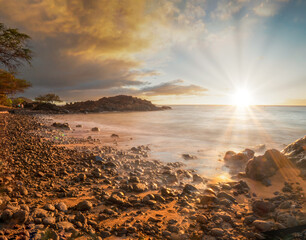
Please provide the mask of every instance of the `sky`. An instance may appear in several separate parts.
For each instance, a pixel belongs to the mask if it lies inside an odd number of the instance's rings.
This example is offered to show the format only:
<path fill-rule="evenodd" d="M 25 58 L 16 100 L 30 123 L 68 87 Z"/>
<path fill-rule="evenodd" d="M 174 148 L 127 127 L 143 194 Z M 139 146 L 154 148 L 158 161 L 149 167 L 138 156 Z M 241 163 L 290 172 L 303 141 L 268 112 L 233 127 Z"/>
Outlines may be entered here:
<path fill-rule="evenodd" d="M 49 93 L 57 93 L 64 101 L 93 100 L 103 97 L 123 94 L 146 98 L 158 104 L 230 104 L 237 90 L 251 96 L 253 104 L 306 105 L 306 0 L 300 0 L 80 0 L 0 0 L 0 21 L 9 27 L 17 28 L 31 36 L 30 46 L 34 53 L 31 66 L 25 66 L 19 70 L 18 76 L 31 82 L 33 87 L 25 91 L 24 96 L 32 98 L 38 95 Z"/>

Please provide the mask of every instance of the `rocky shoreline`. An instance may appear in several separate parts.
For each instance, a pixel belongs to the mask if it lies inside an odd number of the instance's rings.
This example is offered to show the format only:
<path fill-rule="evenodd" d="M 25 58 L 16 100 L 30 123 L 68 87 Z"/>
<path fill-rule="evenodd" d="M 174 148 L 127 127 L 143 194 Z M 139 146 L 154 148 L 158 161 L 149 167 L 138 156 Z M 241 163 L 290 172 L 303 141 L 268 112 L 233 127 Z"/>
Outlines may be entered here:
<path fill-rule="evenodd" d="M 67 139 L 61 131 L 45 125 L 35 116 L 15 114 L 0 114 L 1 141 L 0 160 L 1 167 L 0 180 L 0 239 L 213 239 L 274 239 L 270 236 L 292 236 L 298 239 L 306 239 L 305 189 L 295 176 L 291 176 L 290 181 L 283 182 L 281 191 L 274 192 L 273 197 L 263 198 L 244 178 L 228 182 L 212 182 L 199 175 L 193 170 L 188 169 L 180 162 L 166 164 L 148 157 L 149 148 L 145 146 L 134 147 L 126 151 L 103 145 L 98 139 Z M 278 171 L 289 166 L 281 164 L 289 160 L 283 154 L 291 158 L 303 167 L 300 156 L 304 157 L 302 150 L 289 145 L 283 153 L 271 151 L 265 155 L 256 157 L 250 152 L 246 154 L 228 153 L 225 161 L 231 164 L 247 164 L 249 170 L 239 176 L 252 178 L 265 183 Z M 272 161 L 277 154 L 277 159 L 285 157 L 279 164 L 273 165 Z M 65 147 L 65 143 L 79 144 L 72 149 Z M 261 175 L 255 174 L 257 170 Z"/>

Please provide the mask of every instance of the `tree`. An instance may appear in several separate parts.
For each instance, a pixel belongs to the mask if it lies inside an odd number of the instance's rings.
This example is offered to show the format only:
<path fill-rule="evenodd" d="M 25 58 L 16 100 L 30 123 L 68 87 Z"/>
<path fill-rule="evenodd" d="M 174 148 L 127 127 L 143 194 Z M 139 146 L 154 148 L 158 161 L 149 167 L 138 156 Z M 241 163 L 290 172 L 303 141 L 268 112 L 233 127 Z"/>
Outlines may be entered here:
<path fill-rule="evenodd" d="M 27 43 L 30 38 L 27 34 L 20 33 L 18 29 L 10 28 L 6 27 L 4 24 L 0 23 L 0 63 L 4 66 L 11 72 L 16 72 L 17 68 L 26 63 L 30 64 L 30 60 L 32 59 L 32 51 L 28 48 Z"/>
<path fill-rule="evenodd" d="M 48 93 L 50 94 L 42 95 L 41 95 L 35 98 L 36 101 L 41 102 L 53 103 L 56 102 L 62 102 L 62 101 L 59 96 L 53 93 Z"/>
<path fill-rule="evenodd" d="M 17 78 L 12 74 L 6 71 L 0 69 L 0 95 L 7 95 L 14 94 L 17 92 L 23 92 L 24 90 L 25 89 L 31 86 L 31 83 L 30 83 L 23 79 L 19 79 Z"/>

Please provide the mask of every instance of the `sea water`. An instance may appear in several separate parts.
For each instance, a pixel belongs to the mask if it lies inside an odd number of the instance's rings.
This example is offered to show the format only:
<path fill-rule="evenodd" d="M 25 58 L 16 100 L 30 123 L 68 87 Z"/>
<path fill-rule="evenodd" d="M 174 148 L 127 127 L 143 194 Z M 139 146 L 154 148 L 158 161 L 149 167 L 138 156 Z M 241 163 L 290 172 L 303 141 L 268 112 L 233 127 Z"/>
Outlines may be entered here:
<path fill-rule="evenodd" d="M 201 173 L 210 177 L 225 171 L 224 164 L 222 159 L 226 151 L 231 150 L 239 152 L 247 148 L 255 150 L 256 154 L 261 154 L 267 149 L 274 148 L 281 150 L 288 144 L 306 135 L 306 107 L 270 106 L 255 106 L 246 108 L 242 108 L 230 106 L 184 105 L 186 106 L 172 106 L 172 110 L 145 112 L 112 112 L 85 114 L 76 114 L 58 115 L 54 117 L 54 121 L 69 122 L 73 128 L 77 124 L 83 124 L 84 127 L 99 127 L 101 130 L 100 135 L 105 131 L 128 136 L 130 146 L 149 145 L 151 150 L 150 154 L 150 158 L 168 162 L 184 161 L 189 168 L 195 168 Z M 182 158 L 182 154 L 190 154 L 196 156 L 198 159 L 186 161 Z"/>

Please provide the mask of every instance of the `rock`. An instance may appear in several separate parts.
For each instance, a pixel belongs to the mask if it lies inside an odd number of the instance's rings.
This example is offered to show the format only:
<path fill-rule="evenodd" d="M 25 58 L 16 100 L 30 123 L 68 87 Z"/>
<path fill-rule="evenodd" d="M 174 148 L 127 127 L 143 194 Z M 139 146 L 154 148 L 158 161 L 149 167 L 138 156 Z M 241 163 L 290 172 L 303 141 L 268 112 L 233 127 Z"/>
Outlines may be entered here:
<path fill-rule="evenodd" d="M 101 130 L 97 127 L 95 127 L 91 129 L 91 131 L 98 132 Z"/>
<path fill-rule="evenodd" d="M 162 234 L 162 236 L 166 238 L 170 238 L 171 236 L 171 232 L 169 231 L 163 231 Z"/>
<path fill-rule="evenodd" d="M 91 210 L 91 209 L 93 205 L 90 201 L 85 200 L 81 202 L 80 202 L 76 205 L 76 209 L 78 209 L 80 211 L 84 211 Z"/>
<path fill-rule="evenodd" d="M 79 124 L 75 126 L 78 128 L 82 128 L 82 125 Z"/>
<path fill-rule="evenodd" d="M 19 191 L 20 193 L 21 194 L 25 196 L 28 195 L 28 191 L 25 187 L 21 187 Z"/>
<path fill-rule="evenodd" d="M 72 223 L 71 223 L 67 221 L 61 221 L 63 222 L 58 222 L 57 225 L 60 230 L 63 230 L 67 232 L 71 232 L 75 231 L 75 229 Z"/>
<path fill-rule="evenodd" d="M 190 184 L 186 184 L 184 187 L 183 192 L 189 194 L 190 194 L 194 192 L 198 192 L 198 189 L 192 185 Z"/>
<path fill-rule="evenodd" d="M 132 185 L 133 191 L 138 192 L 143 192 L 147 190 L 148 190 L 148 188 L 145 184 L 141 183 L 135 183 Z"/>
<path fill-rule="evenodd" d="M 252 158 L 252 159 L 248 161 L 246 168 L 246 175 L 251 178 L 255 180 L 261 181 L 262 180 L 270 177 L 274 175 L 279 168 L 284 166 L 288 163 L 288 159 L 281 153 L 277 150 L 273 149 L 269 150 L 267 150 L 264 155 Z"/>
<path fill-rule="evenodd" d="M 80 173 L 77 178 L 78 181 L 83 182 L 85 181 L 87 177 L 86 174 L 82 173 Z"/>
<path fill-rule="evenodd" d="M 71 129 L 68 123 L 60 123 L 56 122 L 52 124 L 53 127 L 65 130 L 71 130 Z"/>
<path fill-rule="evenodd" d="M 12 217 L 13 216 L 13 212 L 11 210 L 7 209 L 3 211 L 0 218 L 1 222 L 8 223 Z"/>
<path fill-rule="evenodd" d="M 224 232 L 225 233 L 223 229 L 219 228 L 213 228 L 212 230 L 211 228 L 211 233 L 213 236 L 220 237 L 224 236 Z"/>
<path fill-rule="evenodd" d="M 286 227 L 293 227 L 298 225 L 298 222 L 294 216 L 288 213 L 284 212 L 281 212 L 277 215 L 276 220 L 277 222 L 285 226 Z"/>
<path fill-rule="evenodd" d="M 19 210 L 13 214 L 12 218 L 20 224 L 24 223 L 28 218 L 29 214 L 27 211 L 23 210 Z"/>
<path fill-rule="evenodd" d="M 295 162 L 297 162 L 303 159 L 306 159 L 306 134 L 304 137 L 297 140 L 293 143 L 290 144 L 283 149 L 282 152 L 283 153 L 291 160 Z M 299 167 L 305 168 L 305 166 L 301 166 Z"/>
<path fill-rule="evenodd" d="M 111 138 L 119 138 L 119 135 L 115 134 L 113 134 L 112 133 Z"/>
<path fill-rule="evenodd" d="M 60 202 L 56 204 L 55 207 L 57 210 L 64 212 L 66 212 L 68 209 L 65 203 L 64 202 Z"/>
<path fill-rule="evenodd" d="M 217 196 L 219 198 L 224 198 L 229 200 L 234 203 L 236 203 L 236 199 L 231 195 L 227 193 L 222 191 L 223 192 L 218 193 Z"/>
<path fill-rule="evenodd" d="M 269 213 L 274 211 L 275 207 L 271 202 L 261 200 L 257 200 L 252 203 L 252 209 L 254 213 L 255 214 L 261 217 L 267 216 Z"/>
<path fill-rule="evenodd" d="M 218 201 L 217 197 L 213 195 L 203 194 L 205 195 L 202 195 L 198 198 L 200 198 L 200 203 L 203 204 L 217 203 Z"/>
<path fill-rule="evenodd" d="M 48 217 L 48 212 L 46 210 L 38 208 L 36 208 L 33 212 L 33 216 L 37 217 L 38 218 L 44 218 Z"/>
<path fill-rule="evenodd" d="M 270 221 L 256 220 L 251 224 L 254 224 L 252 225 L 256 227 L 255 228 L 261 232 L 264 232 L 272 230 L 275 225 L 274 223 Z"/>
<path fill-rule="evenodd" d="M 43 208 L 44 209 L 48 211 L 54 211 L 55 209 L 54 205 L 52 204 L 45 204 Z"/>
<path fill-rule="evenodd" d="M 204 180 L 200 175 L 196 174 L 194 174 L 193 177 L 193 182 L 196 183 L 200 183 L 204 182 Z"/>
<path fill-rule="evenodd" d="M 55 224 L 56 221 L 54 217 L 47 217 L 43 219 L 43 223 L 46 225 L 51 225 Z"/>
<path fill-rule="evenodd" d="M 292 203 L 291 201 L 286 201 L 282 202 L 279 206 L 280 209 L 289 209 L 291 207 Z"/>
<path fill-rule="evenodd" d="M 85 216 L 80 212 L 78 213 L 77 213 L 75 217 L 75 221 L 81 222 L 82 224 L 86 224 L 87 222 L 87 220 Z"/>
<path fill-rule="evenodd" d="M 197 215 L 196 217 L 196 221 L 202 224 L 206 224 L 208 221 L 207 217 L 206 216 L 201 214 L 202 215 Z"/>
<path fill-rule="evenodd" d="M 186 160 L 193 160 L 197 159 L 197 157 L 193 155 L 187 154 L 182 154 L 183 159 Z"/>
<path fill-rule="evenodd" d="M 236 152 L 230 151 L 226 152 L 225 156 L 224 157 L 224 161 L 228 163 L 235 164 L 241 164 L 245 163 L 250 160 L 250 159 L 254 157 L 254 154 L 255 152 L 249 149 L 245 149 L 244 151 L 239 153 L 234 153 Z"/>
<path fill-rule="evenodd" d="M 111 233 L 108 231 L 100 231 L 100 235 L 102 238 L 106 238 L 111 236 Z"/>

